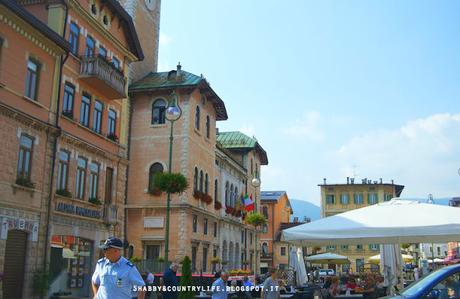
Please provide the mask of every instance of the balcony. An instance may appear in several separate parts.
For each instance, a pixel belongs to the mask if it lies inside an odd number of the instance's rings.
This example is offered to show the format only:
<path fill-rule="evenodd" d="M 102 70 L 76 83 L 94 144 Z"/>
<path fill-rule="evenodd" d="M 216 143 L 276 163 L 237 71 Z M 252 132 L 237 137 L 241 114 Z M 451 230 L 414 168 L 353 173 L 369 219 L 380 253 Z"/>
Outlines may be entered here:
<path fill-rule="evenodd" d="M 104 210 L 104 215 L 103 219 L 105 223 L 109 224 L 113 224 L 113 225 L 117 223 L 117 216 L 118 208 L 116 205 L 108 204 L 110 205 L 105 205 Z"/>
<path fill-rule="evenodd" d="M 116 68 L 109 62 L 103 58 L 96 56 L 81 56 L 80 79 L 98 91 L 109 99 L 119 99 L 127 97 L 125 88 L 126 84 L 126 79 L 121 71 Z"/>

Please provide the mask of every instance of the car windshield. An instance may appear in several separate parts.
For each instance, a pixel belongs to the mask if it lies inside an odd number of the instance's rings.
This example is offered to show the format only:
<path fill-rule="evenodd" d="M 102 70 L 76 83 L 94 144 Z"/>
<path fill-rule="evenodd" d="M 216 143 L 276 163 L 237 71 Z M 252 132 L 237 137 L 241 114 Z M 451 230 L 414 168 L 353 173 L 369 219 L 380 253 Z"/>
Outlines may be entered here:
<path fill-rule="evenodd" d="M 445 269 L 441 269 L 431 273 L 422 279 L 412 284 L 401 292 L 401 294 L 405 297 L 409 297 L 419 293 L 422 290 L 426 288 L 429 284 L 433 283 L 433 281 L 436 281 L 444 275 L 446 271 Z"/>

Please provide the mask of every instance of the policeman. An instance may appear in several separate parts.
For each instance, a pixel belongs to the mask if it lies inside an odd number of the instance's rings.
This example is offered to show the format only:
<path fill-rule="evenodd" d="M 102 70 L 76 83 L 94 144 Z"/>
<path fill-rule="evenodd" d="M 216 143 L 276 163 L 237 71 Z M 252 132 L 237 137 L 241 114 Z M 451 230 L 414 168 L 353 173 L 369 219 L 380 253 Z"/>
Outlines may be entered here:
<path fill-rule="evenodd" d="M 114 237 L 109 237 L 101 247 L 104 251 L 105 257 L 98 260 L 95 271 L 92 277 L 92 286 L 94 295 L 94 299 L 129 299 L 133 298 L 140 299 L 144 299 L 145 292 L 141 290 L 138 290 L 137 295 L 133 297 L 133 292 L 137 289 L 141 289 L 145 284 L 140 274 L 134 265 L 120 254 L 123 248 L 123 244 L 121 240 Z"/>

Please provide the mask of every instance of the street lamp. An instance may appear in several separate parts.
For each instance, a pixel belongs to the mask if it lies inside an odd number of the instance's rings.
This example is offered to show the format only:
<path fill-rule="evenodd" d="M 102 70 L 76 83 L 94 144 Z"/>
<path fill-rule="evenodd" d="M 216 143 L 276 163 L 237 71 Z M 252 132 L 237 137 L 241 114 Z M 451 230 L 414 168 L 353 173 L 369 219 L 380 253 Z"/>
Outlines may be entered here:
<path fill-rule="evenodd" d="M 257 172 L 256 175 L 254 177 L 251 181 L 251 185 L 255 188 L 254 205 L 254 210 L 258 209 L 257 208 L 256 202 L 257 200 L 257 189 L 260 185 L 261 184 L 260 179 L 257 178 Z M 257 237 L 257 229 L 255 226 L 254 237 L 254 274 L 256 274 L 257 269 L 257 243 L 256 245 L 257 240 L 256 235 Z"/>
<path fill-rule="evenodd" d="M 169 156 L 168 173 L 172 173 L 172 158 L 173 136 L 173 128 L 174 122 L 178 120 L 181 116 L 182 112 L 179 106 L 178 96 L 175 91 L 173 91 L 170 98 L 168 106 L 165 113 L 165 117 L 171 124 L 170 128 L 169 147 Z M 168 262 L 169 260 L 169 234 L 170 212 L 171 198 L 171 194 L 169 191 L 167 194 L 166 225 L 165 242 L 165 261 Z"/>

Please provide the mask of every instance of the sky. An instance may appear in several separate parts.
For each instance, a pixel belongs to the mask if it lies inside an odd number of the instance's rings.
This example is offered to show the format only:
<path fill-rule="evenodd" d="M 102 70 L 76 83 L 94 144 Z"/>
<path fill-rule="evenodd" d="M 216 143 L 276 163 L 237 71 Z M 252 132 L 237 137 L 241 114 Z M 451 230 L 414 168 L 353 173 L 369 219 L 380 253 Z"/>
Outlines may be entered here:
<path fill-rule="evenodd" d="M 268 154 L 269 164 L 261 169 L 262 190 L 285 190 L 290 198 L 302 199 L 318 204 L 320 200 L 319 184 L 326 178 L 328 183 L 346 183 L 346 177 L 365 178 L 406 185 L 401 196 L 425 198 L 431 193 L 435 198 L 460 196 L 460 58 L 460 1 L 389 0 L 385 1 L 269 0 L 198 0 L 194 1 L 162 0 L 158 71 L 170 71 L 180 61 L 182 69 L 205 77 L 225 103 L 229 119 L 217 123 L 220 131 L 241 131 L 256 138 Z"/>

